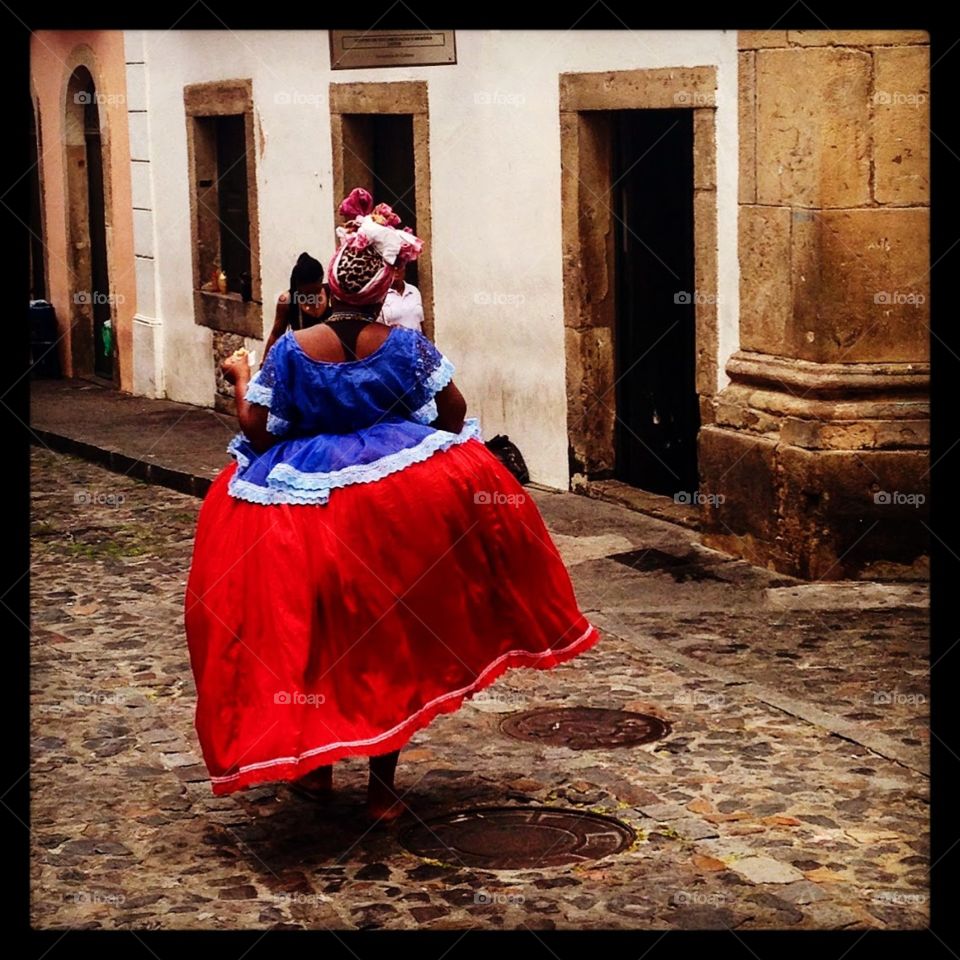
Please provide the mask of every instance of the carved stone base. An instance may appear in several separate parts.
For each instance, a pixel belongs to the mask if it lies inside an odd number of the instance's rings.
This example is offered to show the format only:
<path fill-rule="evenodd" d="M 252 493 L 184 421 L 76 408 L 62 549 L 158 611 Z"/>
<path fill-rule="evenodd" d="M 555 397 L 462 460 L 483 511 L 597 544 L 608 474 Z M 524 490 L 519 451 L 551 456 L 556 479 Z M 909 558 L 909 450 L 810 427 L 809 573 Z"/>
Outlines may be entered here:
<path fill-rule="evenodd" d="M 699 444 L 704 543 L 781 572 L 809 579 L 924 578 L 928 570 L 929 451 L 928 364 L 822 364 L 740 352 L 726 366 L 732 383 L 716 397 L 715 422 L 701 428 Z"/>

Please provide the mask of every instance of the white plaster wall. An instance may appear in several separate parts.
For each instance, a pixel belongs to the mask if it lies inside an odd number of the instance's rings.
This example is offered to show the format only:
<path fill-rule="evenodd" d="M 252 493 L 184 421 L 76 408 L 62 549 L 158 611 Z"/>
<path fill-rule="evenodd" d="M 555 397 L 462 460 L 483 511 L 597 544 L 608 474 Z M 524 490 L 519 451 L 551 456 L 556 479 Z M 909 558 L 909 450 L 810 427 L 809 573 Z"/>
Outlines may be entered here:
<path fill-rule="evenodd" d="M 276 295 L 285 288 L 295 257 L 305 249 L 326 264 L 332 252 L 332 165 L 328 99 L 329 82 L 427 80 L 429 92 L 436 342 L 457 366 L 456 379 L 487 437 L 505 431 L 520 445 L 534 480 L 563 489 L 568 484 L 560 192 L 559 73 L 715 64 L 718 69 L 719 386 L 725 384 L 724 363 L 737 346 L 737 56 L 735 31 L 504 31 L 457 31 L 457 65 L 330 71 L 327 33 L 294 31 L 218 32 L 145 31 L 143 40 L 148 73 L 149 145 L 156 208 L 153 214 L 158 316 L 163 325 L 166 394 L 172 399 L 212 406 L 214 387 L 209 331 L 193 322 L 186 132 L 182 93 L 185 83 L 251 77 L 258 125 L 258 186 L 265 331 L 270 326 Z"/>

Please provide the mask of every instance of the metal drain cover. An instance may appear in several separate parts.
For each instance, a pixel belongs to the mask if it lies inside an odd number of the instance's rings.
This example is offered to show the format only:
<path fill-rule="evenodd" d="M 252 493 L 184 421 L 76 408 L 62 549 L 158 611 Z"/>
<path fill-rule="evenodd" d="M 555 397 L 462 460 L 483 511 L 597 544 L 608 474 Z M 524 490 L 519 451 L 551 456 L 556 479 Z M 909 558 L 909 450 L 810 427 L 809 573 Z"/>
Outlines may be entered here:
<path fill-rule="evenodd" d="M 501 732 L 521 740 L 563 746 L 578 750 L 596 748 L 632 746 L 659 740 L 670 732 L 669 723 L 656 717 L 644 714 L 613 709 L 574 707 L 570 708 L 545 708 L 508 715 L 500 724 Z"/>
<path fill-rule="evenodd" d="M 555 866 L 599 859 L 626 849 L 635 841 L 636 834 L 629 826 L 611 817 L 577 811 L 543 807 L 493 807 L 474 809 L 450 814 L 410 827 L 400 835 L 400 844 L 414 855 L 469 867 L 496 869 L 519 869 Z"/>

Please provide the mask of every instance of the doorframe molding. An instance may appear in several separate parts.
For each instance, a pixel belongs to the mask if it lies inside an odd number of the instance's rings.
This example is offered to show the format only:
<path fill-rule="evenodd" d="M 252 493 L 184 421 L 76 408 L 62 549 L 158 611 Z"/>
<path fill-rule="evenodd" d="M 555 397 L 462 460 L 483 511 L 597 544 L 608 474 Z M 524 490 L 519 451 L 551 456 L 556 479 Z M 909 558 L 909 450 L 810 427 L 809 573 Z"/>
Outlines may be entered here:
<path fill-rule="evenodd" d="M 359 185 L 370 188 L 373 184 L 346 183 L 344 156 L 349 147 L 345 133 L 344 115 L 359 114 L 378 114 L 411 115 L 413 130 L 415 207 L 417 223 L 416 233 L 424 242 L 424 249 L 417 261 L 418 285 L 422 298 L 424 315 L 423 332 L 429 339 L 434 339 L 434 293 L 432 259 L 431 183 L 429 145 L 429 116 L 428 87 L 426 81 L 385 81 L 381 82 L 330 82 L 329 95 L 333 177 L 333 223 L 340 224 L 339 205 L 350 189 Z M 366 165 L 354 152 L 354 157 L 362 166 Z"/>
<path fill-rule="evenodd" d="M 40 243 L 44 250 L 43 265 L 43 279 L 46 298 L 49 302 L 52 296 L 50 285 L 49 266 L 50 259 L 47 247 L 47 239 L 49 235 L 47 226 L 46 207 L 45 169 L 42 162 L 43 152 L 43 137 L 40 99 L 31 74 L 30 81 L 30 97 L 35 127 L 35 135 L 37 151 L 36 176 L 38 180 L 39 198 Z"/>
<path fill-rule="evenodd" d="M 614 216 L 610 208 L 611 168 L 611 112 L 628 109 L 691 109 L 693 113 L 694 165 L 694 256 L 696 345 L 695 378 L 701 414 L 701 427 L 714 419 L 712 399 L 717 390 L 718 321 L 717 300 L 716 66 L 704 66 L 559 74 L 559 105 L 561 156 L 562 239 L 568 440 L 571 489 L 583 489 L 590 481 L 612 478 L 615 466 L 615 398 L 609 398 L 614 389 L 615 341 Z"/>

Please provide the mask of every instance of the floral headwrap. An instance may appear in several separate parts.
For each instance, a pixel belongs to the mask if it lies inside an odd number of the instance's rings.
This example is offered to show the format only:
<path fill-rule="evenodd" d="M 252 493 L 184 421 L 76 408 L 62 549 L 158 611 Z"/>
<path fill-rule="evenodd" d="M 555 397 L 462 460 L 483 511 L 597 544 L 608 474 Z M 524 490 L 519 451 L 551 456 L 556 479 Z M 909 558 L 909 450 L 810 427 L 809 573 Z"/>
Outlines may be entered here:
<path fill-rule="evenodd" d="M 423 241 L 412 233 L 409 227 L 400 228 L 400 218 L 388 204 L 382 203 L 374 206 L 371 194 L 358 186 L 341 202 L 339 214 L 350 219 L 336 229 L 340 244 L 328 267 L 328 281 L 333 295 L 343 302 L 354 305 L 373 304 L 384 299 L 395 275 L 395 267 L 417 259 L 423 247 Z"/>

